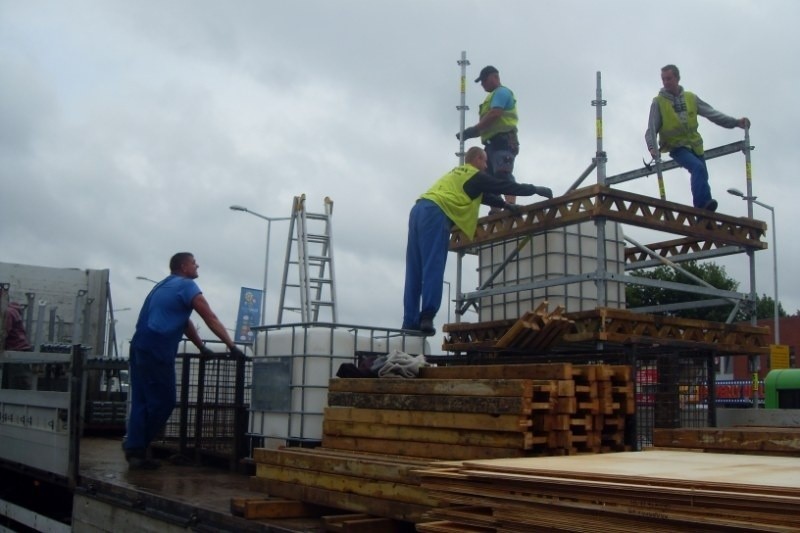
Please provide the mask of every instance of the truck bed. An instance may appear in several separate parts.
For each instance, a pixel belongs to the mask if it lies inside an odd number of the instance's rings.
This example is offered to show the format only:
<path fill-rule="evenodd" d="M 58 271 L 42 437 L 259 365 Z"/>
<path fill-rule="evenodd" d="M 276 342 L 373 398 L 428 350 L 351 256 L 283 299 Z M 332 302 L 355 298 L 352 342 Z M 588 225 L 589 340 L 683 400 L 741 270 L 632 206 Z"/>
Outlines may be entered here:
<path fill-rule="evenodd" d="M 90 529 L 112 531 L 143 531 L 145 523 L 152 523 L 154 530 L 170 530 L 169 525 L 176 526 L 179 530 L 238 531 L 302 532 L 323 531 L 322 522 L 318 517 L 263 520 L 248 520 L 232 515 L 231 498 L 267 499 L 268 495 L 249 490 L 249 476 L 223 469 L 204 466 L 176 466 L 164 460 L 160 469 L 152 471 L 129 471 L 122 451 L 120 438 L 85 437 L 81 440 L 80 459 L 80 475 L 73 508 L 73 530 Z"/>

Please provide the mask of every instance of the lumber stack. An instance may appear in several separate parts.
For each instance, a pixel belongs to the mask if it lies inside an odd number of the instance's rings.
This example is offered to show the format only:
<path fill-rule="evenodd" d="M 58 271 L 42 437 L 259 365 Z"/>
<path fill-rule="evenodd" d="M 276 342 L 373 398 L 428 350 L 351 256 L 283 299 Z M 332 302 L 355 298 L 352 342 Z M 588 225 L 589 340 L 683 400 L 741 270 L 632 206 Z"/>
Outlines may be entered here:
<path fill-rule="evenodd" d="M 800 517 L 796 512 L 800 499 L 800 478 L 796 474 L 796 459 L 785 457 L 749 456 L 745 462 L 735 455 L 676 451 L 646 451 L 593 456 L 545 457 L 464 462 L 458 466 L 440 466 L 419 472 L 423 485 L 441 505 L 429 513 L 429 522 L 417 524 L 417 530 L 423 532 L 463 533 L 472 531 L 493 532 L 566 531 L 575 532 L 647 532 L 799 531 Z"/>
<path fill-rule="evenodd" d="M 473 382 L 477 380 L 521 380 L 529 383 L 531 394 L 530 409 L 523 412 L 516 430 L 525 432 L 525 447 L 508 452 L 495 453 L 492 457 L 503 457 L 549 455 L 570 455 L 578 453 L 596 453 L 626 450 L 625 427 L 627 417 L 635 412 L 635 394 L 630 367 L 621 365 L 578 365 L 570 363 L 495 365 L 440 367 L 425 367 L 420 370 L 420 382 L 434 379 Z M 461 433 L 478 435 L 493 429 L 491 425 L 476 419 L 467 426 L 456 427 Z M 421 413 L 426 429 L 437 425 L 442 416 L 434 412 Z M 436 457 L 443 460 L 462 460 L 451 447 L 448 454 Z M 486 410 L 483 415 L 493 417 L 501 413 Z M 482 457 L 473 453 L 472 458 Z"/>
<path fill-rule="evenodd" d="M 720 453 L 736 453 L 772 455 L 800 456 L 800 428 L 794 427 L 762 427 L 749 426 L 745 427 L 713 428 L 679 428 L 675 429 L 655 428 L 653 432 L 653 443 L 655 447 L 689 449 Z"/>
<path fill-rule="evenodd" d="M 251 490 L 267 493 L 271 496 L 295 500 L 306 503 L 407 522 L 419 522 L 424 514 L 435 506 L 425 491 L 421 489 L 415 471 L 430 466 L 430 462 L 394 456 L 356 452 L 343 452 L 320 448 L 286 448 L 278 450 L 255 449 L 253 457 L 256 464 L 256 476 L 250 479 Z"/>
<path fill-rule="evenodd" d="M 329 380 L 328 406 L 324 413 L 322 447 L 313 449 L 287 448 L 278 450 L 256 449 L 253 456 L 257 469 L 250 488 L 277 497 L 415 523 L 436 506 L 414 473 L 439 462 L 546 455 L 569 455 L 624 450 L 625 418 L 634 409 L 630 367 L 603 365 L 574 365 L 570 363 L 421 368 L 418 379 L 384 378 L 336 378 Z"/>

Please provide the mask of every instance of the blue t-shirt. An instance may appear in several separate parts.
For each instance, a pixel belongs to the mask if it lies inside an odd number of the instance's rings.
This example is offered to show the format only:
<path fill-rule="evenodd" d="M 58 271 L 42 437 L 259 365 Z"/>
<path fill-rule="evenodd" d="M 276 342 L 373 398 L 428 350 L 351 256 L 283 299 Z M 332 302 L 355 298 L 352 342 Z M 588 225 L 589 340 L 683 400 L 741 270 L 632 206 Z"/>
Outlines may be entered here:
<path fill-rule="evenodd" d="M 512 109 L 515 105 L 515 100 L 511 90 L 504 86 L 499 86 L 493 91 L 490 107 L 492 108 Z"/>
<path fill-rule="evenodd" d="M 131 346 L 135 349 L 149 352 L 164 362 L 174 360 L 180 342 L 193 309 L 192 304 L 193 298 L 202 292 L 193 279 L 175 275 L 170 275 L 153 288 L 144 303 L 138 318 L 135 333 L 131 341 Z"/>

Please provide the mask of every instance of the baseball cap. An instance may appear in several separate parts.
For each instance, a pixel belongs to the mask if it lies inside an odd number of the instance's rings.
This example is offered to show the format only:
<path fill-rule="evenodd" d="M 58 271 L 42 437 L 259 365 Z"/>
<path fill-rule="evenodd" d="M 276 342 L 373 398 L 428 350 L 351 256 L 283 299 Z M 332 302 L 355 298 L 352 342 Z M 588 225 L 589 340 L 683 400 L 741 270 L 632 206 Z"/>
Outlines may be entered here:
<path fill-rule="evenodd" d="M 483 68 L 480 72 L 479 77 L 475 81 L 476 83 L 485 80 L 489 75 L 500 72 L 493 66 L 490 65 Z"/>

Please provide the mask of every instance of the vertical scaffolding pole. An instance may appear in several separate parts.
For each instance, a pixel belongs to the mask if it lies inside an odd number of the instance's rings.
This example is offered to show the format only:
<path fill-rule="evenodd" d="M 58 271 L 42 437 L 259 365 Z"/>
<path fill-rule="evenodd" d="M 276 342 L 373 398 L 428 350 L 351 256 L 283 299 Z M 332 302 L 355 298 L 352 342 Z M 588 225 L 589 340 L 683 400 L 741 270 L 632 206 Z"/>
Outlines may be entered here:
<path fill-rule="evenodd" d="M 753 205 L 754 199 L 752 188 L 751 148 L 749 134 L 749 128 L 745 128 L 744 150 L 746 167 L 746 179 L 748 218 L 753 220 Z M 756 279 L 755 250 L 751 248 L 746 251 L 749 259 L 750 274 L 751 320 L 751 325 L 757 325 L 757 300 Z M 752 355 L 748 356 L 748 368 L 752 373 L 752 400 L 754 409 L 758 409 L 758 394 L 760 361 L 758 355 Z"/>
<path fill-rule="evenodd" d="M 460 104 L 456 107 L 459 112 L 460 128 L 461 133 L 460 138 L 459 151 L 456 155 L 458 156 L 460 165 L 464 165 L 465 152 L 464 148 L 465 142 L 463 139 L 463 133 L 465 128 L 466 112 L 469 108 L 466 104 L 466 67 L 470 64 L 466 55 L 466 51 L 461 51 L 461 58 L 457 63 L 460 67 L 461 72 L 460 79 Z M 456 274 L 456 304 L 455 308 L 458 309 L 460 304 L 460 296 L 462 293 L 462 273 L 464 252 L 459 251 L 458 254 Z M 456 311 L 456 323 L 461 322 L 461 315 Z"/>
<path fill-rule="evenodd" d="M 459 152 L 456 153 L 459 159 L 459 164 L 464 165 L 465 149 L 464 151 L 465 143 L 463 137 L 463 133 L 465 129 L 465 120 L 466 111 L 470 109 L 466 104 L 466 67 L 470 64 L 466 57 L 466 51 L 461 51 L 461 59 L 456 63 L 461 67 L 460 86 L 460 105 L 457 106 L 460 116 L 460 133 Z"/>
<path fill-rule="evenodd" d="M 607 268 L 606 253 L 606 221 L 604 217 L 598 217 L 595 221 L 597 233 L 597 266 L 595 282 L 597 289 L 597 298 L 598 306 L 607 307 L 607 290 L 606 272 Z M 603 149 L 603 135 L 602 108 L 607 104 L 602 98 L 601 73 L 599 70 L 596 75 L 596 99 L 591 102 L 596 109 L 596 153 L 595 160 L 597 171 L 597 184 L 606 185 L 606 155 Z"/>

